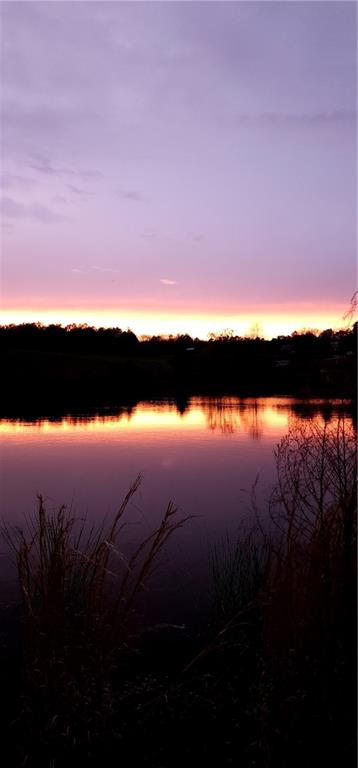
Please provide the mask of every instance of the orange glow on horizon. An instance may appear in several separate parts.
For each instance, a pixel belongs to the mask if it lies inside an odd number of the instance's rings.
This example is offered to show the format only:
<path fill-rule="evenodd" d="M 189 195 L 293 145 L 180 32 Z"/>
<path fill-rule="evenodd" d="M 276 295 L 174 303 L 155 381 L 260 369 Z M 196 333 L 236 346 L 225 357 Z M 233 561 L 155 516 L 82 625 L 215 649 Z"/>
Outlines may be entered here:
<path fill-rule="evenodd" d="M 269 307 L 254 307 L 239 314 L 214 312 L 190 313 L 186 311 L 182 313 L 166 311 L 152 312 L 141 312 L 131 309 L 127 311 L 109 307 L 105 309 L 79 309 L 61 308 L 3 309 L 0 313 L 0 324 L 13 324 L 41 322 L 45 325 L 56 323 L 65 326 L 72 323 L 81 324 L 85 323 L 95 327 L 119 327 L 123 329 L 129 328 L 138 336 L 187 334 L 204 339 L 211 333 L 220 333 L 227 329 L 231 330 L 237 335 L 251 335 L 254 331 L 268 339 L 278 335 L 287 335 L 303 329 L 314 329 L 320 331 L 329 328 L 338 329 L 344 326 L 342 306 L 336 306 L 329 308 L 309 305 L 289 306 L 284 305 L 279 308 Z"/>

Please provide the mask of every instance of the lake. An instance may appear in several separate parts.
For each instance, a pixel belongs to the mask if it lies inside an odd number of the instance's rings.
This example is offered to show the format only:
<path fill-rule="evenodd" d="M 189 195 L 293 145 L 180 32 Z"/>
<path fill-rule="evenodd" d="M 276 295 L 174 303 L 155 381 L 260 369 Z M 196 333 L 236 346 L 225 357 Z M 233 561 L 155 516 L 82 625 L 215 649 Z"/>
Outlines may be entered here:
<path fill-rule="evenodd" d="M 349 404 L 336 401 L 299 401 L 288 398 L 243 399 L 234 397 L 194 397 L 185 402 L 141 402 L 135 407 L 121 407 L 95 414 L 80 414 L 37 420 L 0 420 L 1 442 L 1 514 L 10 525 L 22 525 L 25 514 L 35 509 L 37 492 L 43 494 L 48 509 L 56 509 L 63 503 L 71 507 L 75 516 L 86 516 L 91 522 L 100 523 L 114 514 L 130 484 L 140 472 L 142 479 L 141 485 L 127 512 L 128 525 L 123 534 L 121 547 L 126 552 L 158 524 L 169 500 L 174 502 L 183 516 L 196 515 L 168 544 L 152 589 L 157 601 L 167 606 L 166 618 L 171 616 L 170 605 L 180 606 L 184 617 L 189 604 L 195 608 L 208 577 L 208 560 L 210 547 L 228 537 L 235 538 L 241 526 L 253 520 L 252 489 L 255 481 L 258 503 L 263 512 L 275 478 L 274 447 L 298 420 L 332 420 L 342 411 L 351 419 Z M 7 555 L 2 556 L 4 579 L 8 583 L 9 568 Z"/>

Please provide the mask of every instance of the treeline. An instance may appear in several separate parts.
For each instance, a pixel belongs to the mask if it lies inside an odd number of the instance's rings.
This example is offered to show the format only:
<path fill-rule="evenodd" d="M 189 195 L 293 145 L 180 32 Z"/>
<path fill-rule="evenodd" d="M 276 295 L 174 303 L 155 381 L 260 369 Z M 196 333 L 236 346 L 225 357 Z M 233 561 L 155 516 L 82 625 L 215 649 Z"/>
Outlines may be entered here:
<path fill-rule="evenodd" d="M 269 340 L 258 337 L 240 337 L 229 331 L 221 334 L 211 334 L 209 339 L 205 340 L 185 334 L 162 336 L 155 335 L 139 338 L 129 329 L 125 331 L 117 327 L 107 328 L 102 327 L 98 328 L 84 324 L 72 324 L 65 326 L 54 324 L 46 326 L 39 323 L 25 323 L 0 326 L 0 342 L 4 349 L 11 347 L 18 349 L 87 353 L 92 354 L 145 354 L 153 352 L 163 354 L 181 349 L 192 351 L 207 348 L 211 350 L 225 344 L 226 350 L 254 350 L 273 355 L 284 355 L 301 354 L 322 357 L 356 352 L 357 322 L 350 329 L 336 330 L 328 329 L 321 332 L 308 331 L 294 332 L 290 335 L 281 335 Z"/>
<path fill-rule="evenodd" d="M 0 326 L 0 341 L 4 349 L 11 347 L 17 349 L 65 352 L 72 352 L 90 354 L 115 354 L 137 350 L 139 342 L 135 334 L 130 331 L 123 331 L 118 328 L 96 328 L 86 325 L 80 325 L 72 324 L 65 327 L 55 324 L 45 326 L 40 323 L 25 324 Z"/>
<path fill-rule="evenodd" d="M 288 395 L 302 397 L 323 397 L 354 398 L 356 394 L 356 365 L 357 323 L 350 329 L 335 331 L 328 329 L 320 333 L 308 331 L 270 339 L 238 337 L 229 332 L 203 340 L 185 335 L 139 339 L 132 331 L 115 328 L 95 328 L 84 325 L 71 325 L 64 327 L 57 325 L 24 324 L 0 326 L 0 336 L 2 367 L 3 415 L 24 406 L 48 412 L 59 407 L 70 408 L 104 404 L 108 405 L 147 398 L 187 396 L 197 394 L 235 394 L 243 396 Z"/>

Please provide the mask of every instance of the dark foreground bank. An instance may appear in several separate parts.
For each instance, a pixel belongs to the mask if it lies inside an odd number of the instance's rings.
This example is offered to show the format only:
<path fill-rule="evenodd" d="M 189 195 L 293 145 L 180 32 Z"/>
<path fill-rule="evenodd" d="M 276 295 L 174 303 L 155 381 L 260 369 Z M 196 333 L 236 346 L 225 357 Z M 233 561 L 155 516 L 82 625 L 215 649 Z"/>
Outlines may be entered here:
<path fill-rule="evenodd" d="M 169 504 L 159 528 L 140 545 L 125 562 L 120 556 L 120 535 L 128 502 L 138 486 L 136 481 L 107 529 L 90 533 L 63 508 L 50 516 L 40 498 L 37 514 L 21 532 L 5 529 L 5 537 L 17 558 L 22 605 L 3 608 L 1 616 L 2 748 L 8 766 L 44 767 L 118 765 L 125 761 L 153 768 L 205 764 L 257 766 L 267 767 L 355 765 L 356 533 L 356 435 L 343 418 L 331 425 L 297 427 L 282 440 L 276 451 L 277 481 L 267 510 L 257 510 L 256 530 L 241 534 L 237 541 L 218 545 L 210 554 L 212 581 L 209 612 L 190 626 L 153 625 L 141 619 L 153 569 L 168 537 L 190 520 L 180 519 L 173 505 Z"/>

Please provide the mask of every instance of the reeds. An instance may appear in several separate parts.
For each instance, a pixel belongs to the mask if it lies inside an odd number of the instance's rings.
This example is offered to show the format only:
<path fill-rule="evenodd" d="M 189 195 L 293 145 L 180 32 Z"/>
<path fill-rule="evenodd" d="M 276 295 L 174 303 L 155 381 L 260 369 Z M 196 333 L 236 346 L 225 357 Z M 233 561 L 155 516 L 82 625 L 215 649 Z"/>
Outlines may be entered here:
<path fill-rule="evenodd" d="M 170 536 L 187 522 L 191 516 L 178 518 L 178 511 L 170 501 L 159 527 L 141 542 L 128 559 L 120 550 L 119 537 L 126 523 L 123 519 L 129 503 L 142 481 L 139 475 L 130 488 L 108 528 L 88 529 L 86 521 L 77 521 L 63 505 L 57 513 L 49 514 L 46 510 L 43 497 L 38 495 L 38 506 L 34 515 L 27 519 L 26 529 L 18 529 L 14 532 L 5 525 L 4 530 L 7 539 L 16 553 L 18 572 L 26 621 L 36 623 L 42 618 L 53 630 L 56 636 L 65 628 L 67 619 L 72 625 L 80 618 L 86 631 L 106 628 L 116 631 L 118 637 L 125 628 L 139 594 L 146 584 L 161 551 Z"/>
<path fill-rule="evenodd" d="M 229 652 L 235 642 L 241 650 L 246 624 L 250 621 L 257 630 L 250 635 L 251 648 L 246 644 L 246 664 L 253 658 L 253 689 L 247 700 L 248 707 L 253 702 L 258 760 L 270 768 L 277 765 L 297 765 L 306 760 L 309 746 L 312 764 L 344 762 L 351 765 L 355 724 L 356 615 L 357 505 L 357 460 L 356 437 L 353 427 L 342 418 L 330 423 L 296 423 L 278 445 L 276 451 L 277 481 L 264 513 L 255 507 L 257 518 L 255 530 L 226 545 L 219 560 L 216 551 L 212 561 L 215 592 L 215 613 L 222 615 L 222 627 L 207 651 Z M 195 661 L 201 661 L 208 653 L 201 652 Z"/>
<path fill-rule="evenodd" d="M 271 556 L 270 577 L 270 611 L 277 604 L 276 613 L 285 618 L 286 629 L 297 644 L 304 634 L 319 626 L 319 636 L 327 632 L 331 641 L 333 632 L 344 632 L 349 612 L 354 612 L 357 527 L 356 523 L 357 497 L 357 460 L 356 441 L 353 428 L 342 418 L 330 424 L 295 425 L 279 444 L 276 451 L 277 483 L 269 501 L 269 513 L 273 526 L 270 544 Z M 277 630 L 283 622 L 277 618 L 271 623 Z"/>
<path fill-rule="evenodd" d="M 266 542 L 258 538 L 255 531 L 248 532 L 243 531 L 233 543 L 228 536 L 223 542 L 212 547 L 209 557 L 209 561 L 213 587 L 213 596 L 215 615 L 215 621 L 221 623 L 226 620 L 231 620 L 233 616 L 256 600 L 264 584 L 268 556 Z"/>
<path fill-rule="evenodd" d="M 31 725 L 36 717 L 41 725 L 37 738 L 40 743 L 67 732 L 66 743 L 86 739 L 89 733 L 93 739 L 100 719 L 108 715 L 111 708 L 111 670 L 126 643 L 138 597 L 145 587 L 162 550 L 171 535 L 186 523 L 189 517 L 179 517 L 176 507 L 170 502 L 158 528 L 140 542 L 128 559 L 120 550 L 120 535 L 125 525 L 124 515 L 142 480 L 138 475 L 109 525 L 90 530 L 86 521 L 77 521 L 63 505 L 54 515 L 47 512 L 43 497 L 39 495 L 37 510 L 27 521 L 25 529 L 14 531 L 5 526 L 4 533 L 16 554 L 19 582 L 22 596 L 27 700 Z"/>
<path fill-rule="evenodd" d="M 288 617 L 296 614 L 296 624 L 306 624 L 307 612 L 314 613 L 313 603 L 319 605 L 320 616 L 325 606 L 328 613 L 346 605 L 354 586 L 356 563 L 357 521 L 357 459 L 355 430 L 341 418 L 329 424 L 313 422 L 294 424 L 275 450 L 277 480 L 269 500 L 267 510 L 258 510 L 254 488 L 253 497 L 256 525 L 249 533 L 245 532 L 234 542 L 227 540 L 223 546 L 214 548 L 211 554 L 211 566 L 214 588 L 216 611 L 227 617 L 256 598 L 263 599 L 263 593 L 272 613 L 274 603 L 280 604 L 278 609 L 281 619 L 267 624 L 288 625 Z M 280 603 L 285 596 L 286 607 Z"/>

